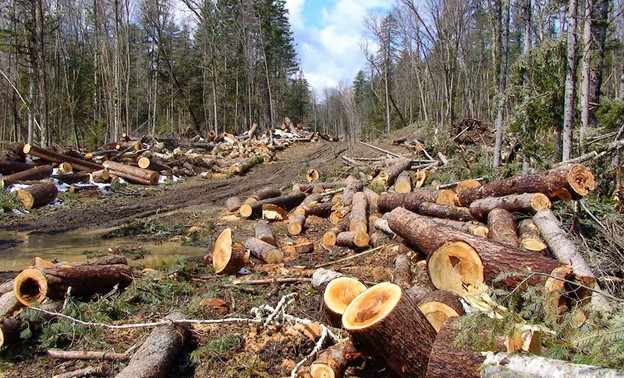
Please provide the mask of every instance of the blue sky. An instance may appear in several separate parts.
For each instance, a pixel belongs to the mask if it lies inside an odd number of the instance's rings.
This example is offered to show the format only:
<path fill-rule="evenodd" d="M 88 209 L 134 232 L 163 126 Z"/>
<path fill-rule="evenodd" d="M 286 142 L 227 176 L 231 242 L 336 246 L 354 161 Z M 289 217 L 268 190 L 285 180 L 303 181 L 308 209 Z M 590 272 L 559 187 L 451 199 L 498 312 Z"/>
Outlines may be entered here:
<path fill-rule="evenodd" d="M 286 0 L 286 5 L 289 11 L 290 22 L 303 72 L 310 85 L 320 96 L 323 88 L 337 86 L 341 80 L 351 84 L 358 70 L 365 68 L 365 59 L 360 47 L 365 31 L 363 20 L 369 12 L 390 9 L 394 2 L 389 0 Z"/>

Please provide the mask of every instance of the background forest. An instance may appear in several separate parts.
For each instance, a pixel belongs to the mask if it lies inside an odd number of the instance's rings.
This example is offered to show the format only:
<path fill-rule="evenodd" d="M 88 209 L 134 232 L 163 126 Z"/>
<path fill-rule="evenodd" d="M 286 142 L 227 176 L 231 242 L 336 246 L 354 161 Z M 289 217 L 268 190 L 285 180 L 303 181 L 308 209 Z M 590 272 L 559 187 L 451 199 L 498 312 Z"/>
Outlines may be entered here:
<path fill-rule="evenodd" d="M 206 134 L 209 130 L 241 132 L 257 121 L 262 127 L 279 126 L 285 116 L 325 133 L 338 135 L 347 140 L 364 139 L 415 124 L 447 134 L 451 124 L 467 117 L 493 123 L 496 130 L 495 166 L 500 165 L 504 139 L 516 146 L 526 162 L 548 156 L 563 161 L 587 149 L 588 135 L 618 133 L 624 118 L 624 17 L 622 0 L 421 0 L 397 0 L 392 11 L 370 14 L 364 21 L 369 34 L 362 38 L 361 49 L 368 62 L 367 68 L 335 88 L 311 91 L 299 66 L 284 0 L 100 0 L 0 0 L 0 141 L 31 141 L 44 145 L 59 143 L 78 146 L 95 146 L 118 138 L 122 134 Z M 175 15 L 181 10 L 190 15 L 184 23 Z"/>

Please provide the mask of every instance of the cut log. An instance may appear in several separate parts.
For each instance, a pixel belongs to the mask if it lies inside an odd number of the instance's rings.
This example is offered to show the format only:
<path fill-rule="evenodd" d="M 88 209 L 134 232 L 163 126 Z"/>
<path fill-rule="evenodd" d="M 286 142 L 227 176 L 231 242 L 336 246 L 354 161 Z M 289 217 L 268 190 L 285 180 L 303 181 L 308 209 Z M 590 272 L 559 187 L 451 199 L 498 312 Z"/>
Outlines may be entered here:
<path fill-rule="evenodd" d="M 366 290 L 366 286 L 355 278 L 349 277 L 339 277 L 329 282 L 325 289 L 323 297 L 324 308 L 324 312 L 332 326 L 341 327 L 341 319 L 345 310 L 351 301 L 361 293 Z"/>
<path fill-rule="evenodd" d="M 319 353 L 317 359 L 310 365 L 310 374 L 312 378 L 342 378 L 349 364 L 356 360 L 360 359 L 361 355 L 354 347 L 350 339 L 346 339 L 320 352 Z"/>
<path fill-rule="evenodd" d="M 58 191 L 55 184 L 51 183 L 42 183 L 40 184 L 36 184 L 17 191 L 17 196 L 23 207 L 27 209 L 30 209 L 46 205 L 54 201 L 58 195 Z"/>
<path fill-rule="evenodd" d="M 258 220 L 254 225 L 255 237 L 265 242 L 274 246 L 276 245 L 275 239 L 267 221 L 263 220 Z"/>
<path fill-rule="evenodd" d="M 244 218 L 249 218 L 253 216 L 257 216 L 261 215 L 262 210 L 262 206 L 266 204 L 271 204 L 279 206 L 286 210 L 290 210 L 294 208 L 300 204 L 305 198 L 305 194 L 301 192 L 296 192 L 291 194 L 278 197 L 269 198 L 241 205 L 239 212 Z"/>
<path fill-rule="evenodd" d="M 390 243 L 390 239 L 381 231 L 377 230 L 376 231 L 370 234 L 370 245 L 371 245 L 376 248 Z"/>
<path fill-rule="evenodd" d="M 46 355 L 51 358 L 63 360 L 101 360 L 124 361 L 129 360 L 130 356 L 125 353 L 121 353 L 94 351 L 79 350 L 71 351 L 66 351 L 53 349 L 49 349 L 46 351 Z"/>
<path fill-rule="evenodd" d="M 220 233 L 215 242 L 212 257 L 212 263 L 216 274 L 236 274 L 245 264 L 249 258 L 249 252 L 244 246 L 239 243 L 233 242 L 231 230 L 230 228 L 226 228 Z"/>
<path fill-rule="evenodd" d="M 489 212 L 488 217 L 488 227 L 489 231 L 488 236 L 491 240 L 514 247 L 519 247 L 518 238 L 516 232 L 516 225 L 514 216 L 508 211 L 499 207 Z"/>
<path fill-rule="evenodd" d="M 447 219 L 465 222 L 474 220 L 469 208 L 450 205 L 446 204 L 441 204 L 428 202 L 424 202 L 420 204 L 418 211 L 419 214 L 443 219 Z"/>
<path fill-rule="evenodd" d="M 500 272 L 526 269 L 532 272 L 539 272 L 549 274 L 561 264 L 554 260 L 547 257 L 535 254 L 529 254 L 520 249 L 494 242 L 484 238 L 465 233 L 450 227 L 444 227 L 426 217 L 418 215 L 402 208 L 397 208 L 391 212 L 388 218 L 388 222 L 392 230 L 428 256 L 428 270 L 432 282 L 437 288 L 461 294 L 465 292 L 464 285 L 477 284 L 484 282 L 490 284 Z M 508 287 L 514 287 L 525 277 L 515 276 L 496 283 Z M 527 281 L 531 284 L 544 281 L 542 277 L 536 276 Z"/>
<path fill-rule="evenodd" d="M 368 202 L 368 210 L 369 214 L 375 214 L 381 212 L 379 211 L 378 202 L 379 194 L 378 194 L 374 191 L 368 188 L 364 188 L 363 191 L 366 194 Z"/>
<path fill-rule="evenodd" d="M 314 169 L 309 169 L 306 175 L 306 178 L 308 182 L 313 182 L 318 181 L 321 176 L 321 174 L 318 170 Z"/>
<path fill-rule="evenodd" d="M 287 246 L 296 254 L 305 254 L 314 252 L 315 247 L 315 243 L 304 238 L 298 238 L 292 246 Z"/>
<path fill-rule="evenodd" d="M 589 169 L 580 164 L 567 164 L 562 166 L 540 174 L 515 176 L 510 178 L 491 182 L 476 188 L 465 190 L 458 193 L 458 197 L 460 205 L 467 206 L 478 199 L 489 197 L 498 197 L 512 194 L 533 193 L 543 193 L 551 199 L 558 199 L 562 200 L 579 199 L 587 194 L 596 187 L 593 174 Z"/>
<path fill-rule="evenodd" d="M 458 184 L 455 189 L 455 192 L 458 193 L 465 190 L 477 188 L 481 186 L 481 184 L 478 180 L 472 179 L 462 181 Z"/>
<path fill-rule="evenodd" d="M 366 232 L 356 231 L 345 231 L 347 232 L 342 232 L 336 235 L 335 245 L 347 247 L 354 249 L 366 247 L 369 243 L 370 237 Z"/>
<path fill-rule="evenodd" d="M 140 157 L 137 162 L 139 168 L 155 171 L 159 172 L 162 171 L 166 171 L 171 170 L 171 168 L 157 159 L 153 158 L 144 157 Z"/>
<path fill-rule="evenodd" d="M 93 182 L 98 183 L 105 183 L 110 181 L 110 174 L 108 170 L 107 169 L 103 169 L 101 170 L 95 171 L 91 173 L 91 177 Z"/>
<path fill-rule="evenodd" d="M 343 328 L 352 335 L 355 345 L 361 345 L 364 352 L 373 354 L 388 366 L 398 377 L 423 377 L 426 371 L 430 352 L 436 337 L 436 332 L 418 308 L 412 297 L 398 286 L 390 283 L 385 282 L 373 286 L 356 297 L 345 310 L 342 319 Z"/>
<path fill-rule="evenodd" d="M 463 232 L 469 233 L 474 235 L 483 237 L 487 237 L 489 231 L 486 225 L 476 221 L 463 222 L 447 219 L 434 218 L 430 218 L 430 220 L 436 223 L 454 228 Z"/>
<path fill-rule="evenodd" d="M 121 177 L 131 182 L 147 185 L 154 185 L 158 184 L 159 177 L 159 173 L 155 171 L 142 169 L 137 167 L 130 166 L 112 161 L 106 161 L 102 164 L 109 170 L 111 174 Z"/>
<path fill-rule="evenodd" d="M 470 204 L 470 210 L 472 215 L 477 219 L 485 219 L 490 211 L 494 209 L 499 208 L 512 212 L 522 212 L 530 214 L 535 214 L 537 211 L 551 208 L 551 201 L 547 196 L 541 193 L 526 193 L 522 194 L 514 194 L 501 197 L 489 197 L 477 200 Z"/>
<path fill-rule="evenodd" d="M 348 176 L 344 181 L 345 187 L 342 197 L 342 203 L 346 206 L 352 205 L 352 200 L 355 193 L 362 191 L 363 187 L 362 182 L 358 179 L 352 176 Z"/>
<path fill-rule="evenodd" d="M 412 184 L 410 176 L 404 172 L 396 179 L 396 181 L 394 187 L 395 192 L 402 193 L 408 193 L 412 191 Z"/>
<path fill-rule="evenodd" d="M 268 187 L 263 189 L 262 189 L 251 195 L 249 198 L 256 200 L 254 201 L 259 201 L 267 199 L 272 198 L 278 197 L 282 195 L 281 190 L 269 187 Z"/>
<path fill-rule="evenodd" d="M 447 319 L 464 315 L 464 310 L 461 302 L 456 294 L 442 290 L 435 290 L 430 292 L 419 302 L 418 307 L 436 331 L 439 332 L 442 326 Z"/>
<path fill-rule="evenodd" d="M 330 189 L 345 186 L 344 182 L 318 182 L 320 183 L 302 184 L 295 184 L 293 187 L 293 191 L 299 191 L 305 193 L 316 193 L 315 189 L 321 189 L 321 192 L 326 189 Z"/>
<path fill-rule="evenodd" d="M 399 254 L 395 259 L 394 263 L 395 265 L 395 269 L 392 282 L 404 289 L 409 289 L 412 285 L 411 262 L 409 258 L 406 254 Z"/>
<path fill-rule="evenodd" d="M 0 296 L 0 320 L 5 319 L 3 318 L 9 317 L 17 310 L 23 306 L 17 299 L 13 291 L 8 291 L 10 292 L 5 293 Z"/>
<path fill-rule="evenodd" d="M 74 173 L 60 174 L 52 176 L 54 178 L 62 182 L 67 184 L 84 183 L 89 182 L 92 176 L 87 172 L 76 172 Z"/>
<path fill-rule="evenodd" d="M 178 324 L 159 325 L 148 337 L 138 350 L 134 353 L 127 366 L 115 377 L 117 378 L 166 377 L 171 366 L 176 357 L 181 351 L 186 343 L 191 338 L 189 324 Z M 173 313 L 164 318 L 167 320 L 181 320 L 186 319 L 185 316 L 179 313 Z"/>
<path fill-rule="evenodd" d="M 74 169 L 84 171 L 91 172 L 103 169 L 103 166 L 98 164 L 77 158 L 61 154 L 28 144 L 25 144 L 23 148 L 24 153 L 44 159 L 48 161 L 58 163 L 69 162 Z"/>
<path fill-rule="evenodd" d="M 230 212 L 234 212 L 238 211 L 242 204 L 242 203 L 239 197 L 235 196 L 236 197 L 230 197 L 226 200 L 225 205 L 228 211 Z"/>
<path fill-rule="evenodd" d="M 393 161 L 393 164 L 379 173 L 371 183 L 371 188 L 376 191 L 382 191 L 393 184 L 398 176 L 404 171 L 410 168 L 411 164 L 411 159 L 400 158 Z"/>
<path fill-rule="evenodd" d="M 0 174 L 5 175 L 9 175 L 31 169 L 33 166 L 29 164 L 15 161 L 0 160 Z"/>
<path fill-rule="evenodd" d="M 73 172 L 73 168 L 71 164 L 66 162 L 62 162 L 64 163 L 59 163 L 57 168 L 59 173 L 62 174 L 68 174 Z"/>
<path fill-rule="evenodd" d="M 279 249 L 274 246 L 259 239 L 254 237 L 251 237 L 246 240 L 244 244 L 246 248 L 250 251 L 252 255 L 258 259 L 270 264 L 277 264 L 283 262 L 283 252 Z"/>
<path fill-rule="evenodd" d="M 65 297 L 68 287 L 72 287 L 71 296 L 86 298 L 96 294 L 104 294 L 109 292 L 115 287 L 122 289 L 128 286 L 132 281 L 132 270 L 127 264 L 126 259 L 120 256 L 107 257 L 91 259 L 65 267 L 42 269 L 27 269 L 18 274 L 14 282 L 14 293 L 18 300 L 27 307 L 36 302 L 42 302 L 46 297 L 52 299 L 61 299 Z"/>
<path fill-rule="evenodd" d="M 20 334 L 23 328 L 23 322 L 15 318 L 7 318 L 0 321 L 0 348 L 9 346 L 14 344 L 20 341 Z"/>
<path fill-rule="evenodd" d="M 348 228 L 348 222 L 344 220 L 333 226 L 332 229 L 324 234 L 322 238 L 322 243 L 327 246 L 335 246 L 338 234 L 344 231 Z"/>
<path fill-rule="evenodd" d="M 423 170 L 418 170 L 416 173 L 416 181 L 414 185 L 415 188 L 419 188 L 423 186 L 427 177 L 427 172 Z"/>
<path fill-rule="evenodd" d="M 358 231 L 366 233 L 368 224 L 367 209 L 368 205 L 367 198 L 366 194 L 362 192 L 357 192 L 353 197 L 351 210 L 349 218 L 350 222 L 349 229 L 351 231 Z"/>
<path fill-rule="evenodd" d="M 420 205 L 424 202 L 429 202 L 441 204 L 455 205 L 455 193 L 449 190 L 437 190 L 435 191 L 423 189 L 419 189 L 409 193 L 384 193 L 379 197 L 378 202 L 379 209 L 383 212 L 387 212 L 399 207 L 402 207 L 408 210 L 418 212 Z"/>
<path fill-rule="evenodd" d="M 540 231 L 535 223 L 530 217 L 519 222 L 518 225 L 519 244 L 521 248 L 532 252 L 536 252 L 545 255 L 547 252 L 548 248 L 540 235 Z"/>
<path fill-rule="evenodd" d="M 52 175 L 53 169 L 51 165 L 42 165 L 44 166 L 32 167 L 29 169 L 25 170 L 12 174 L 3 177 L 5 185 L 6 186 L 18 181 L 22 181 L 39 180 L 47 178 Z"/>
<path fill-rule="evenodd" d="M 382 218 L 378 218 L 380 219 L 375 220 L 373 224 L 375 228 L 383 232 L 387 235 L 393 236 L 396 234 L 389 227 L 387 219 Z"/>
<path fill-rule="evenodd" d="M 344 219 L 348 219 L 347 216 L 350 212 L 351 210 L 351 206 L 345 206 L 340 202 L 338 203 L 331 208 L 335 210 L 330 213 L 329 219 L 332 224 L 336 224 L 343 220 Z M 341 206 L 336 206 L 336 205 L 340 205 Z"/>
<path fill-rule="evenodd" d="M 304 216 L 316 216 L 324 218 L 328 218 L 332 211 L 332 203 L 321 203 L 315 202 L 310 204 L 304 209 L 305 213 Z"/>
<path fill-rule="evenodd" d="M 427 270 L 427 265 L 425 260 L 422 260 L 413 265 L 412 274 L 412 280 L 411 287 L 406 290 L 414 300 L 416 303 L 420 303 L 428 294 L 436 289 L 432 283 L 429 277 Z"/>
<path fill-rule="evenodd" d="M 288 216 L 288 212 L 279 206 L 271 204 L 264 204 L 262 207 L 262 218 L 268 220 L 278 221 L 285 220 Z"/>
<path fill-rule="evenodd" d="M 306 216 L 304 215 L 296 215 L 290 219 L 288 226 L 288 230 L 289 234 L 294 235 L 298 235 L 303 231 L 305 224 L 306 220 Z"/>
<path fill-rule="evenodd" d="M 260 156 L 250 158 L 246 159 L 236 164 L 230 168 L 230 173 L 239 175 L 243 174 L 255 166 L 264 163 L 264 158 Z"/>

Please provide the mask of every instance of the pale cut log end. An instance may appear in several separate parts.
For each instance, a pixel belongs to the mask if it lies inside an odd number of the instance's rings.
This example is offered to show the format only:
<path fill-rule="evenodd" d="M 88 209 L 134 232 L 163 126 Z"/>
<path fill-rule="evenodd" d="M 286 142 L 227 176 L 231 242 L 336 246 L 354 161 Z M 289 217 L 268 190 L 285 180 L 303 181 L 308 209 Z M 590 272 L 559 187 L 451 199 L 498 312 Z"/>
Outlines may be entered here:
<path fill-rule="evenodd" d="M 150 165 L 150 159 L 146 157 L 140 157 L 137 163 L 139 167 L 143 169 L 147 169 Z"/>
<path fill-rule="evenodd" d="M 526 250 L 539 253 L 541 254 L 545 254 L 547 250 L 547 246 L 543 241 L 533 238 L 521 238 L 520 241 L 520 247 Z"/>
<path fill-rule="evenodd" d="M 251 205 L 250 207 L 249 203 L 245 203 L 244 205 L 243 203 L 239 209 L 239 213 L 242 217 L 247 218 L 249 218 L 252 214 L 253 211 Z"/>
<path fill-rule="evenodd" d="M 461 182 L 456 186 L 455 191 L 457 193 L 466 190 L 480 187 L 481 183 L 479 181 L 472 179 L 468 179 L 470 180 L 465 180 Z"/>
<path fill-rule="evenodd" d="M 436 199 L 436 203 L 441 204 L 456 206 L 459 202 L 456 193 L 451 190 L 444 189 L 439 191 L 439 193 Z"/>
<path fill-rule="evenodd" d="M 489 228 L 486 226 L 477 226 L 473 229 L 472 233 L 477 236 L 486 237 L 489 233 Z"/>
<path fill-rule="evenodd" d="M 35 199 L 33 195 L 25 190 L 19 190 L 18 189 L 17 194 L 18 199 L 22 205 L 25 209 L 32 209 L 34 205 L 35 201 Z"/>
<path fill-rule="evenodd" d="M 423 170 L 419 170 L 416 174 L 416 178 L 415 187 L 418 188 L 422 187 L 427 177 L 427 172 Z"/>
<path fill-rule="evenodd" d="M 310 367 L 310 374 L 312 378 L 339 378 L 337 377 L 335 372 L 329 365 L 323 364 L 312 364 Z"/>
<path fill-rule="evenodd" d="M 370 327 L 384 319 L 398 304 L 403 294 L 402 289 L 397 285 L 387 282 L 383 282 L 366 290 L 352 300 L 343 313 L 342 320 L 343 327 L 348 331 L 360 330 Z"/>
<path fill-rule="evenodd" d="M 290 235 L 298 235 L 302 232 L 303 228 L 299 223 L 289 223 L 287 228 Z"/>
<path fill-rule="evenodd" d="M 14 293 L 19 302 L 26 306 L 29 306 L 34 303 L 43 301 L 47 295 L 48 287 L 47 280 L 44 274 L 39 269 L 26 269 L 19 274 L 14 280 Z"/>
<path fill-rule="evenodd" d="M 306 178 L 308 182 L 313 182 L 319 180 L 320 176 L 319 172 L 315 169 L 309 169 L 307 173 Z"/>
<path fill-rule="evenodd" d="M 351 222 L 349 227 L 349 231 L 355 231 L 362 232 L 366 233 L 368 229 L 368 225 L 366 221 L 356 220 L 358 221 Z"/>
<path fill-rule="evenodd" d="M 535 211 L 539 211 L 543 210 L 552 208 L 552 203 L 548 197 L 542 193 L 536 193 L 531 199 L 531 206 Z"/>
<path fill-rule="evenodd" d="M 330 281 L 324 292 L 323 298 L 326 309 L 341 317 L 350 302 L 361 293 L 366 290 L 366 286 L 355 278 L 349 277 L 340 277 Z"/>
<path fill-rule="evenodd" d="M 437 290 L 429 293 L 425 296 L 419 304 L 419 309 L 437 332 L 439 332 L 445 321 L 452 317 L 457 317 L 463 315 L 464 313 L 463 307 L 458 297 L 450 292 L 441 290 Z"/>
<path fill-rule="evenodd" d="M 25 144 L 23 148 L 23 152 L 26 154 L 29 154 L 32 148 L 33 147 L 29 144 Z"/>
<path fill-rule="evenodd" d="M 593 173 L 587 168 L 581 164 L 575 164 L 569 169 L 568 176 L 568 182 L 570 186 L 578 195 L 582 196 L 586 196 L 590 191 L 595 189 L 595 181 Z"/>
<path fill-rule="evenodd" d="M 427 265 L 431 281 L 436 288 L 449 291 L 461 295 L 465 293 L 464 285 L 477 285 L 484 282 L 483 264 L 478 254 L 471 246 L 464 242 L 458 241 L 450 241 L 445 243 L 433 252 L 429 257 L 427 261 Z"/>
<path fill-rule="evenodd" d="M 322 243 L 327 246 L 335 246 L 336 242 L 336 233 L 331 231 L 329 231 L 324 234 L 322 238 Z"/>
<path fill-rule="evenodd" d="M 397 183 L 396 183 L 394 188 L 395 192 L 402 193 L 408 193 L 412 191 L 411 182 L 409 181 L 401 181 Z"/>
<path fill-rule="evenodd" d="M 216 240 L 212 257 L 212 263 L 216 274 L 234 274 L 241 269 L 249 258 L 249 252 L 239 243 L 232 242 L 231 228 L 227 228 L 221 232 L 221 233 Z"/>
<path fill-rule="evenodd" d="M 353 240 L 355 245 L 361 248 L 368 246 L 368 245 L 370 241 L 370 237 L 366 232 L 358 231 L 357 230 L 356 235 L 355 235 Z"/>

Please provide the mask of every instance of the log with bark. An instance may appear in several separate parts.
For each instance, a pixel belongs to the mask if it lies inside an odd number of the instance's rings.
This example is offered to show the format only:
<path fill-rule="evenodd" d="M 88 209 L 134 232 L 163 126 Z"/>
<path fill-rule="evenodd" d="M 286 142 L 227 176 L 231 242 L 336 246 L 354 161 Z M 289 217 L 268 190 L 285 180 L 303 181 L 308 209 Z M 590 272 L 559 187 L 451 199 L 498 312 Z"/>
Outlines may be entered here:
<path fill-rule="evenodd" d="M 512 212 L 522 212 L 530 214 L 534 214 L 538 211 L 551 208 L 551 201 L 547 196 L 541 193 L 526 193 L 522 194 L 515 194 L 499 197 L 489 197 L 477 200 L 470 204 L 470 213 L 477 219 L 483 219 L 487 218 L 488 213 L 494 209 L 499 208 Z"/>
<path fill-rule="evenodd" d="M 9 175 L 27 170 L 33 168 L 33 166 L 29 164 L 21 162 L 14 161 L 0 160 L 0 174 L 5 175 Z"/>
<path fill-rule="evenodd" d="M 442 204 L 455 205 L 455 193 L 449 190 L 434 190 L 419 189 L 408 193 L 384 193 L 379 197 L 378 202 L 379 209 L 383 212 L 387 212 L 399 207 L 402 207 L 408 210 L 418 212 L 420 205 L 424 202 L 428 202 Z"/>
<path fill-rule="evenodd" d="M 353 345 L 350 339 L 346 339 L 320 352 L 319 353 L 315 361 L 310 365 L 310 374 L 312 378 L 339 378 L 343 377 L 346 370 L 349 365 L 361 359 L 361 355 Z"/>
<path fill-rule="evenodd" d="M 283 260 L 283 252 L 279 249 L 274 246 L 259 239 L 254 237 L 250 237 L 245 241 L 244 246 L 250 251 L 253 256 L 262 261 L 271 264 L 280 264 Z"/>
<path fill-rule="evenodd" d="M 514 216 L 508 211 L 500 207 L 489 212 L 488 217 L 488 227 L 489 231 L 488 236 L 491 240 L 504 244 L 515 247 L 519 246 L 516 230 L 516 224 Z"/>
<path fill-rule="evenodd" d="M 305 193 L 318 193 L 322 192 L 326 189 L 331 189 L 344 186 L 346 185 L 342 182 L 319 182 L 321 183 L 299 184 L 295 184 L 293 187 L 293 191 L 299 191 Z"/>
<path fill-rule="evenodd" d="M 488 227 L 484 224 L 477 221 L 464 222 L 447 219 L 434 218 L 430 218 L 430 220 L 439 224 L 451 227 L 464 232 L 472 234 L 478 236 L 486 237 L 488 235 L 489 231 Z"/>
<path fill-rule="evenodd" d="M 349 215 L 349 219 L 350 223 L 349 228 L 350 231 L 354 231 L 367 232 L 368 219 L 367 214 L 368 203 L 366 194 L 362 192 L 358 192 L 354 194 L 352 202 L 352 207 Z"/>
<path fill-rule="evenodd" d="M 290 235 L 298 235 L 303 231 L 305 224 L 306 220 L 306 216 L 304 215 L 294 215 L 290 220 L 287 227 L 288 231 Z"/>
<path fill-rule="evenodd" d="M 301 192 L 295 192 L 288 195 L 263 199 L 241 205 L 239 212 L 244 218 L 248 218 L 261 215 L 263 205 L 268 204 L 278 205 L 286 210 L 291 210 L 300 204 L 305 198 L 305 194 Z"/>
<path fill-rule="evenodd" d="M 345 231 L 348 227 L 348 223 L 346 220 L 342 220 L 342 221 L 335 225 L 328 231 L 324 234 L 321 240 L 324 245 L 332 247 L 336 245 L 337 235 Z"/>
<path fill-rule="evenodd" d="M 14 344 L 20 341 L 20 334 L 23 329 L 24 323 L 18 319 L 12 318 L 6 318 L 4 319 L 0 319 L 0 348 L 9 346 Z"/>
<path fill-rule="evenodd" d="M 418 306 L 421 311 L 436 331 L 439 332 L 444 323 L 450 318 L 464 315 L 464 310 L 461 301 L 457 295 L 448 291 L 440 290 L 435 290 L 428 293 L 419 301 Z"/>
<path fill-rule="evenodd" d="M 17 197 L 24 208 L 30 209 L 46 205 L 52 202 L 57 198 L 58 190 L 55 184 L 51 183 L 39 183 L 17 191 Z"/>
<path fill-rule="evenodd" d="M 462 294 L 466 291 L 463 285 L 478 284 L 485 282 L 490 284 L 500 272 L 524 270 L 549 274 L 561 265 L 556 260 L 536 254 L 530 254 L 520 249 L 494 242 L 488 239 L 465 233 L 450 227 L 442 226 L 428 218 L 398 207 L 391 212 L 388 218 L 388 222 L 392 230 L 428 256 L 427 262 L 430 278 L 436 288 Z M 496 283 L 506 287 L 514 287 L 525 277 L 519 276 L 513 276 Z M 532 283 L 543 282 L 544 278 L 540 276 L 534 276 L 527 282 Z"/>
<path fill-rule="evenodd" d="M 428 202 L 424 202 L 420 204 L 418 210 L 418 214 L 425 215 L 442 219 L 446 219 L 464 222 L 470 221 L 474 220 L 469 208 L 464 207 L 460 207 L 452 205 L 435 203 Z"/>
<path fill-rule="evenodd" d="M 233 196 L 235 197 L 230 197 L 226 200 L 225 205 L 228 211 L 230 212 L 234 212 L 238 211 L 242 204 L 241 199 L 237 196 Z"/>
<path fill-rule="evenodd" d="M 61 174 L 50 176 L 62 182 L 67 184 L 86 183 L 90 181 L 91 177 L 90 173 L 84 172 L 77 172 L 73 173 Z"/>
<path fill-rule="evenodd" d="M 418 308 L 416 303 L 412 297 L 398 286 L 387 282 L 373 286 L 356 297 L 345 310 L 342 319 L 343 328 L 352 336 L 355 345 L 366 353 L 371 353 L 384 363 L 399 377 L 424 377 L 427 368 L 430 352 L 436 337 L 436 331 Z"/>
<path fill-rule="evenodd" d="M 53 169 L 51 165 L 42 165 L 44 166 L 32 167 L 26 170 L 11 174 L 3 177 L 3 186 L 6 187 L 16 182 L 21 181 L 41 180 L 49 177 L 53 174 Z"/>
<path fill-rule="evenodd" d="M 549 170 L 540 174 L 515 176 L 507 179 L 499 180 L 488 183 L 476 188 L 465 190 L 458 193 L 459 204 L 463 206 L 468 206 L 476 200 L 488 197 L 499 197 L 512 194 L 535 193 L 543 193 L 551 199 L 558 199 L 562 200 L 579 199 L 586 195 L 595 188 L 595 183 L 593 174 L 589 169 L 580 164 L 567 164 L 560 167 Z"/>
<path fill-rule="evenodd" d="M 379 194 L 378 194 L 374 191 L 368 188 L 364 188 L 363 192 L 366 194 L 368 202 L 368 211 L 370 215 L 375 214 L 380 212 L 379 209 L 378 204 Z"/>
<path fill-rule="evenodd" d="M 0 296 L 0 320 L 10 316 L 16 311 L 22 307 L 22 305 L 17 299 L 13 291 L 8 291 L 10 292 L 5 293 Z"/>
<path fill-rule="evenodd" d="M 337 234 L 336 237 L 335 244 L 339 246 L 347 247 L 355 249 L 366 247 L 369 243 L 370 239 L 369 235 L 365 232 L 357 231 L 347 231 Z"/>
<path fill-rule="evenodd" d="M 404 289 L 409 289 L 412 285 L 411 261 L 407 254 L 398 254 L 394 261 L 395 269 L 392 281 L 397 285 Z"/>
<path fill-rule="evenodd" d="M 325 218 L 329 217 L 332 211 L 332 203 L 324 203 L 314 202 L 304 207 L 304 214 L 302 215 L 309 216 L 315 216 Z"/>
<path fill-rule="evenodd" d="M 376 191 L 385 191 L 386 188 L 392 185 L 398 176 L 404 171 L 410 168 L 411 164 L 411 160 L 409 159 L 401 158 L 394 161 L 392 165 L 380 172 L 371 183 L 371 188 Z"/>
<path fill-rule="evenodd" d="M 162 325 L 154 329 L 142 345 L 132 356 L 128 364 L 115 378 L 166 377 L 171 366 L 176 357 L 181 351 L 191 336 L 189 324 L 172 324 Z M 167 320 L 182 320 L 186 319 L 184 315 L 179 313 L 173 313 L 164 318 Z"/>
<path fill-rule="evenodd" d="M 159 176 L 159 172 L 140 168 L 127 165 L 108 160 L 103 163 L 103 165 L 111 174 L 125 179 L 131 182 L 146 185 L 154 185 L 158 184 Z"/>
<path fill-rule="evenodd" d="M 263 220 L 258 220 L 254 225 L 255 237 L 267 243 L 275 246 L 276 244 L 275 238 L 271 230 L 267 221 Z"/>
<path fill-rule="evenodd" d="M 50 162 L 60 163 L 69 162 L 74 169 L 84 171 L 91 172 L 103 169 L 103 166 L 92 162 L 77 158 L 61 154 L 28 144 L 25 144 L 23 148 L 24 153 L 44 159 Z"/>
<path fill-rule="evenodd" d="M 530 217 L 519 222 L 517 227 L 519 239 L 519 243 L 520 247 L 526 250 L 539 253 L 543 255 L 547 253 L 548 248 L 541 236 L 539 229 L 535 223 Z"/>
<path fill-rule="evenodd" d="M 101 170 L 95 171 L 91 173 L 91 178 L 93 182 L 98 183 L 105 183 L 110 182 L 110 174 L 108 170 L 107 169 L 103 169 Z"/>
<path fill-rule="evenodd" d="M 351 205 L 355 193 L 362 191 L 363 187 L 362 181 L 352 176 L 348 176 L 344 181 L 345 187 L 342 197 L 342 203 L 347 206 Z"/>
<path fill-rule="evenodd" d="M 394 187 L 395 192 L 402 193 L 407 193 L 412 191 L 412 185 L 411 178 L 406 172 L 402 172 L 396 180 Z"/>
<path fill-rule="evenodd" d="M 64 298 L 69 287 L 72 287 L 71 295 L 81 298 L 87 298 L 96 294 L 104 294 L 109 292 L 115 287 L 122 289 L 128 286 L 133 281 L 132 271 L 124 257 L 115 255 L 91 259 L 56 268 L 27 269 L 18 274 L 14 281 L 14 293 L 18 300 L 27 307 L 33 303 L 43 301 L 46 297 L 52 299 L 60 299 Z"/>
<path fill-rule="evenodd" d="M 217 274 L 236 274 L 245 264 L 249 258 L 249 252 L 243 245 L 232 240 L 232 233 L 230 228 L 226 228 L 220 233 L 215 242 L 211 262 Z"/>
<path fill-rule="evenodd" d="M 341 327 L 341 319 L 345 310 L 351 301 L 361 293 L 366 290 L 366 286 L 357 279 L 350 277 L 339 277 L 329 282 L 326 287 L 323 296 L 323 306 L 324 312 L 330 324 L 337 327 Z"/>

